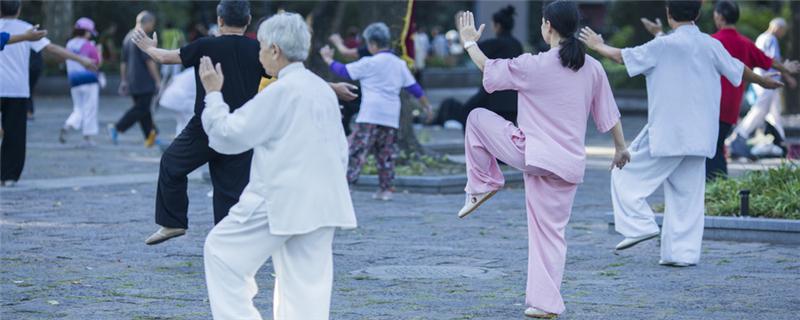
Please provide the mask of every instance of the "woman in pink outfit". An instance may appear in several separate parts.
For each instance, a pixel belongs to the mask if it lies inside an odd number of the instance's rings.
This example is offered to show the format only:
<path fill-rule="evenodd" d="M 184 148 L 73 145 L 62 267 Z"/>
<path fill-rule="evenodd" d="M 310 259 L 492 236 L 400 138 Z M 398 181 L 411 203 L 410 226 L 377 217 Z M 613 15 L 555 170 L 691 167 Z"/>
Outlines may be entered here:
<path fill-rule="evenodd" d="M 566 248 L 564 231 L 569 218 L 577 186 L 582 181 L 585 168 L 585 138 L 587 118 L 591 114 L 598 130 L 602 132 L 612 131 L 616 151 L 612 166 L 622 168 L 629 160 L 619 119 L 620 115 L 604 70 L 599 62 L 586 54 L 583 46 L 574 35 L 578 29 L 579 15 L 576 4 L 565 1 L 556 1 L 544 7 L 541 33 L 552 49 L 537 55 L 524 54 L 516 58 L 489 60 L 474 43 L 480 38 L 484 25 L 476 30 L 472 12 L 462 13 L 457 20 L 465 48 L 473 61 L 483 72 L 483 84 L 488 93 L 500 90 L 518 90 L 518 127 L 494 113 L 482 108 L 473 110 L 467 118 L 465 144 L 468 182 L 466 187 L 467 199 L 459 214 L 462 218 L 473 211 L 503 187 L 504 179 L 497 163 L 497 159 L 524 172 L 529 239 L 528 276 L 526 292 L 526 316 L 537 318 L 552 318 L 563 312 L 565 307 L 559 290 L 565 266 Z"/>

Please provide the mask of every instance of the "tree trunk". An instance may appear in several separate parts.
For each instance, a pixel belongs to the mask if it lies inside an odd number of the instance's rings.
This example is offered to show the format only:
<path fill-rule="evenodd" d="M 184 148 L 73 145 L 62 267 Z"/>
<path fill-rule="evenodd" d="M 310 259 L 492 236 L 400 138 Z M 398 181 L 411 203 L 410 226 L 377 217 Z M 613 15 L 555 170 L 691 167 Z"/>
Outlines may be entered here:
<path fill-rule="evenodd" d="M 790 1 L 791 11 L 792 13 L 790 25 L 791 27 L 789 36 L 790 35 L 791 46 L 787 56 L 790 60 L 800 60 L 800 1 Z M 800 94 L 797 89 L 789 89 L 784 90 L 786 99 L 786 112 L 796 114 L 800 113 Z"/>
<path fill-rule="evenodd" d="M 45 1 L 43 4 L 43 10 L 45 14 L 45 20 L 41 27 L 48 30 L 48 37 L 52 42 L 63 46 L 66 42 L 71 34 L 72 30 L 73 16 L 73 1 L 69 0 L 64 0 L 62 1 Z"/>

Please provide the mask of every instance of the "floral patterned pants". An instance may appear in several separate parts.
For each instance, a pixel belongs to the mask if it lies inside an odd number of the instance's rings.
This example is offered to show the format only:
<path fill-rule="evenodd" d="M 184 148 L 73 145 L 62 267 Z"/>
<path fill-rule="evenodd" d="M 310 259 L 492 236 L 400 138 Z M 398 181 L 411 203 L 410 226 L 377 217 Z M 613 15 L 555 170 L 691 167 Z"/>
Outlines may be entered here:
<path fill-rule="evenodd" d="M 391 189 L 391 183 L 395 175 L 394 169 L 395 165 L 394 161 L 398 153 L 398 129 L 375 124 L 361 123 L 357 123 L 349 138 L 349 165 L 347 175 L 349 183 L 355 183 L 358 179 L 361 170 L 369 152 L 374 154 L 376 161 L 379 180 L 379 186 L 381 191 L 386 191 Z"/>

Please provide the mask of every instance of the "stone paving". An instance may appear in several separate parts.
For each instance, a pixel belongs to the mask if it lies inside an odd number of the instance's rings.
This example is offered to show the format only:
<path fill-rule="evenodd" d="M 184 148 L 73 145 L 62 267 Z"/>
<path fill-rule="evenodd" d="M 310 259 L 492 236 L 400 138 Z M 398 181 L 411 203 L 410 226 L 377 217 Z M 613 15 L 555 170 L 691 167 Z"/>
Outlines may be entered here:
<path fill-rule="evenodd" d="M 71 108 L 68 98 L 39 98 L 37 119 L 29 124 L 28 162 L 19 187 L 0 192 L 0 319 L 210 319 L 203 273 L 202 244 L 211 226 L 211 201 L 206 195 L 210 187 L 197 178 L 190 180 L 190 229 L 188 235 L 150 248 L 142 242 L 154 229 L 153 206 L 159 151 L 142 147 L 138 127 L 125 134 L 121 146 L 111 146 L 102 134 L 98 148 L 77 149 L 78 135 L 73 135 L 68 145 L 57 144 L 57 130 Z M 335 279 L 331 319 L 522 319 L 526 265 L 527 236 L 522 189 L 506 189 L 464 221 L 455 217 L 464 195 L 399 194 L 392 203 L 372 201 L 368 192 L 353 192 L 360 228 L 337 232 L 335 243 Z M 681 269 L 658 266 L 658 241 L 652 241 L 616 255 L 611 249 L 621 236 L 608 233 L 602 216 L 610 210 L 608 184 L 607 155 L 592 156 L 584 184 L 580 186 L 567 232 L 569 248 L 563 290 L 567 310 L 560 319 L 796 319 L 800 308 L 800 249 L 795 246 L 709 241 L 704 242 L 702 263 L 697 267 Z M 261 290 L 255 301 L 265 318 L 271 318 L 273 274 L 269 264 L 257 275 Z M 103 125 L 117 118 L 128 104 L 126 99 L 103 97 L 100 115 Z M 632 139 L 644 119 L 625 118 L 628 139 Z M 598 147 L 609 147 L 608 137 L 590 131 L 589 143 Z M 173 122 L 167 113 L 156 114 L 162 131 L 172 131 Z"/>

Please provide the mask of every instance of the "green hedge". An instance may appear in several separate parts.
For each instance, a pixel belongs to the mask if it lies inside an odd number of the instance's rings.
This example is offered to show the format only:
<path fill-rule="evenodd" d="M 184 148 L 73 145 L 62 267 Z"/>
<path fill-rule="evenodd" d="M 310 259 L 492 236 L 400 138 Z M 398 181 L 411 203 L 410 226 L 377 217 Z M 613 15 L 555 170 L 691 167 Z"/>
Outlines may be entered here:
<path fill-rule="evenodd" d="M 740 178 L 726 179 L 717 179 L 707 184 L 705 202 L 707 215 L 720 216 L 738 215 L 740 203 L 739 191 L 745 189 L 750 190 L 749 209 L 749 215 L 757 217 L 792 219 L 800 219 L 800 164 L 793 162 L 787 162 L 779 167 L 763 171 L 753 171 Z"/>

